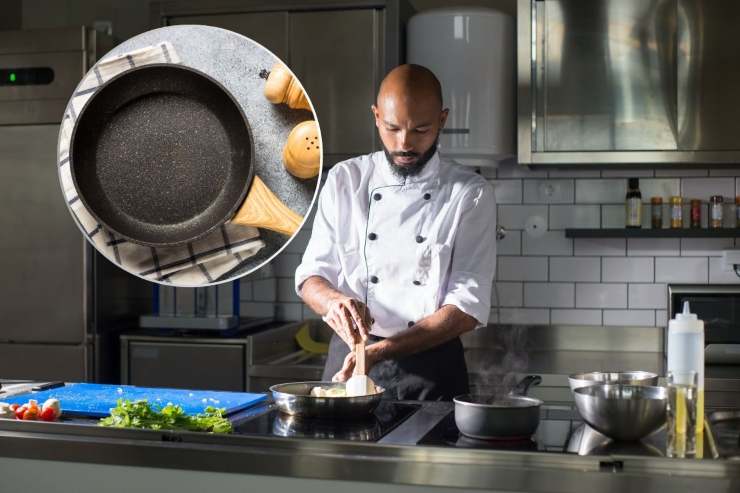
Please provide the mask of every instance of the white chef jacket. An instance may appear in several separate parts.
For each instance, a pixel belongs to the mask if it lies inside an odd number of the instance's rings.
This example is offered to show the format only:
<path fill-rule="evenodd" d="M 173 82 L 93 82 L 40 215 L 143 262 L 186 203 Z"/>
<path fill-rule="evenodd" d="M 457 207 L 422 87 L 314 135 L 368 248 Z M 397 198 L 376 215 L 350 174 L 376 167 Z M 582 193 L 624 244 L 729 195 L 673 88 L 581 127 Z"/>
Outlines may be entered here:
<path fill-rule="evenodd" d="M 329 172 L 320 196 L 311 237 L 295 276 L 296 293 L 300 294 L 300 286 L 309 276 L 320 276 L 341 292 L 366 303 L 374 320 L 370 333 L 382 337 L 389 337 L 403 330 L 447 304 L 452 304 L 478 321 L 479 327 L 488 324 L 496 253 L 496 210 L 493 188 L 484 178 L 470 170 L 435 154 L 418 175 L 402 178 L 393 173 L 383 151 L 339 162 Z"/>

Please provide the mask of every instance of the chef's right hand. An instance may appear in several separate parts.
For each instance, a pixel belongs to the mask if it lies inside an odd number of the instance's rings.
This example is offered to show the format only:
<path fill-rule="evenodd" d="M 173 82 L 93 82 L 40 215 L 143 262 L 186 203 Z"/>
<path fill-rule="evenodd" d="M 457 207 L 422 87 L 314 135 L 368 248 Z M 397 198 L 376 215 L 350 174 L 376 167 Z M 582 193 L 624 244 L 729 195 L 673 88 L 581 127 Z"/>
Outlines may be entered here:
<path fill-rule="evenodd" d="M 329 304 L 327 313 L 323 316 L 323 320 L 328 323 L 333 330 L 338 334 L 351 349 L 354 349 L 354 344 L 360 340 L 367 340 L 371 326 L 374 321 L 371 317 L 369 310 L 365 304 L 358 300 L 348 297 L 343 297 L 332 300 Z"/>

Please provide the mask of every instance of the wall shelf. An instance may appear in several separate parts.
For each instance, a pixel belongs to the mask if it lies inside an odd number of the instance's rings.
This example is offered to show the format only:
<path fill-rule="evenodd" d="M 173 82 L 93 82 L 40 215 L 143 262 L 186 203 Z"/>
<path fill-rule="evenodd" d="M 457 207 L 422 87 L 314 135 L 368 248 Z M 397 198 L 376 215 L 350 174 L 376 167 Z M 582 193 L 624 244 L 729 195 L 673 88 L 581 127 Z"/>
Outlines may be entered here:
<path fill-rule="evenodd" d="M 679 229 L 674 229 L 616 228 L 594 229 L 573 228 L 564 230 L 566 238 L 733 238 L 740 237 L 740 228 L 694 229 L 685 228 Z"/>

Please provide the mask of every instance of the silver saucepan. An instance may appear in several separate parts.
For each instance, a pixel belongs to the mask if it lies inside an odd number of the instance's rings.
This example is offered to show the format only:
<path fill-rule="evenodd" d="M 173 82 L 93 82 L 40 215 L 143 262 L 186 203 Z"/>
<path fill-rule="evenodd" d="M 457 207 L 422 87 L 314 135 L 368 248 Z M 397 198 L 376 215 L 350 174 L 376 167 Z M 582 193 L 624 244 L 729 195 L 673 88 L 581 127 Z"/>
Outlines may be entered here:
<path fill-rule="evenodd" d="M 458 428 L 463 435 L 473 438 L 486 440 L 507 439 L 530 437 L 536 430 L 539 424 L 541 400 L 525 396 L 530 386 L 539 384 L 542 380 L 540 376 L 527 376 L 518 384 L 510 394 L 502 397 L 497 397 L 489 395 L 462 395 L 454 398 L 455 410 L 455 421 Z"/>
<path fill-rule="evenodd" d="M 269 389 L 280 412 L 290 415 L 305 417 L 347 419 L 368 418 L 377 407 L 385 389 L 377 386 L 375 393 L 362 396 L 348 397 L 318 397 L 310 395 L 312 388 L 319 386 L 325 389 L 345 387 L 345 383 L 318 381 L 308 381 L 274 385 Z"/>

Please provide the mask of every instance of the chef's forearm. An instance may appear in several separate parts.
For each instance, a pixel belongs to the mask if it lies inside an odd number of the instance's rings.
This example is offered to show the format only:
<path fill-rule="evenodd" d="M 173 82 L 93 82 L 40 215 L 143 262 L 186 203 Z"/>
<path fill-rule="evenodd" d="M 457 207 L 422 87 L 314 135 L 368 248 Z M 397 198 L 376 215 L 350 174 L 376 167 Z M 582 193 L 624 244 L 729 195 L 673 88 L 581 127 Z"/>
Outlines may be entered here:
<path fill-rule="evenodd" d="M 306 279 L 301 286 L 300 293 L 302 299 L 313 311 L 323 317 L 328 311 L 331 302 L 344 296 L 341 292 L 337 291 L 327 280 L 319 276 L 311 276 Z"/>
<path fill-rule="evenodd" d="M 477 324 L 476 319 L 462 311 L 454 305 L 444 305 L 431 315 L 423 319 L 410 328 L 366 348 L 375 362 L 387 359 L 396 359 L 426 350 L 449 341 L 462 334 L 475 328 Z"/>

